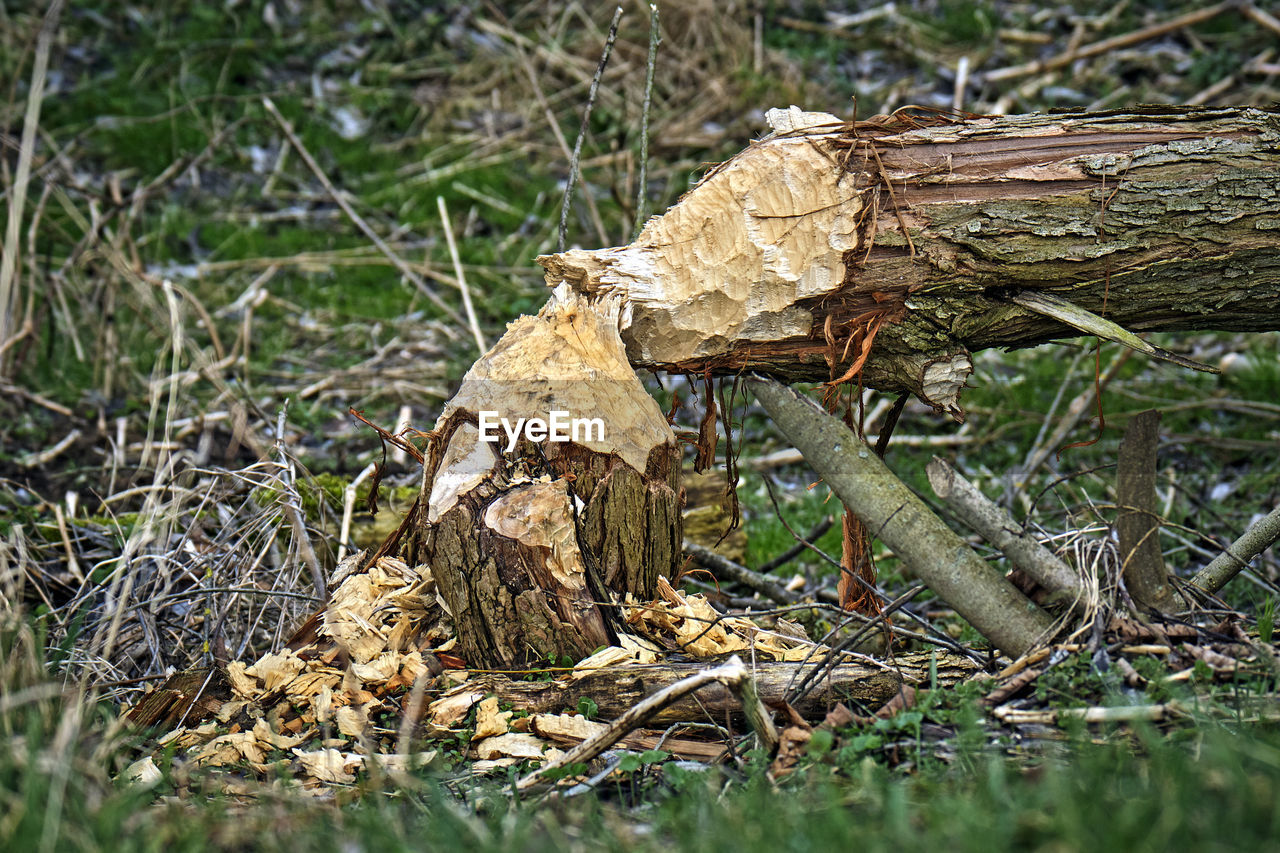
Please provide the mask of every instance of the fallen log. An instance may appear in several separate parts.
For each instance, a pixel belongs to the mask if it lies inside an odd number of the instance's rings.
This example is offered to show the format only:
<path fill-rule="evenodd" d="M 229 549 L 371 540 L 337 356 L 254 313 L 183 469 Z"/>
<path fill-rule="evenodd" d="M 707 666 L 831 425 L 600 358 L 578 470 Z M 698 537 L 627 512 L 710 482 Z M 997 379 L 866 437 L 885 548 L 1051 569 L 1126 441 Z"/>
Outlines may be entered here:
<path fill-rule="evenodd" d="M 540 256 L 549 285 L 564 283 L 585 294 L 623 298 L 621 333 L 633 365 L 691 374 L 763 372 L 784 380 L 827 381 L 858 375 L 865 386 L 912 392 L 934 407 L 961 419 L 960 392 L 972 369 L 970 352 L 991 347 L 1025 347 L 1086 332 L 1133 341 L 1132 331 L 1280 330 L 1280 110 L 1154 107 L 1104 112 L 968 118 L 903 113 L 852 123 L 794 108 L 769 111 L 774 133 L 711 171 L 668 212 L 651 220 L 631 246 Z"/>
<path fill-rule="evenodd" d="M 959 394 L 972 369 L 971 351 L 991 346 L 1027 346 L 1087 331 L 1190 366 L 1197 365 L 1136 338 L 1133 329 L 1280 329 L 1280 187 L 1280 112 L 1270 110 L 1149 108 L 1125 112 L 989 118 L 904 114 L 851 123 L 794 109 L 769 111 L 775 133 L 713 170 L 669 211 L 650 220 L 632 245 L 540 257 L 554 294 L 536 318 L 521 318 L 471 370 L 431 434 L 419 507 L 401 554 L 408 564 L 429 563 L 457 627 L 461 653 L 473 667 L 507 668 L 569 656 L 577 659 L 616 639 L 618 599 L 651 599 L 658 574 L 674 578 L 681 549 L 679 455 L 670 427 L 634 375 L 633 365 L 702 375 L 756 369 L 789 380 L 859 381 L 873 387 L 911 391 L 936 408 L 962 418 Z M 1021 650 L 1046 628 L 1043 614 L 1031 610 L 989 620 L 1005 651 Z M 600 434 L 554 441 L 554 413 L 600 421 Z M 496 417 L 517 425 L 484 440 Z"/>
<path fill-rule="evenodd" d="M 496 695 L 502 703 L 536 714 L 578 709 L 580 700 L 587 697 L 597 704 L 600 719 L 615 720 L 647 697 L 706 668 L 708 663 L 667 661 L 652 665 L 616 665 L 592 672 L 576 680 L 536 682 L 514 680 L 503 675 L 474 673 L 459 690 Z M 833 667 L 808 691 L 792 704 L 803 717 L 819 719 L 834 703 L 854 701 L 874 710 L 898 693 L 903 684 L 928 685 L 933 665 L 939 687 L 953 686 L 976 672 L 978 666 L 966 658 L 943 651 L 900 654 L 889 664 L 840 663 Z M 648 722 L 652 725 L 702 721 L 723 724 L 727 715 L 741 721 L 742 705 L 729 689 L 720 684 L 710 684 L 657 712 Z M 758 695 L 765 704 L 782 702 L 793 680 L 798 683 L 813 666 L 821 663 L 821 654 L 811 664 L 757 661 L 752 668 Z"/>

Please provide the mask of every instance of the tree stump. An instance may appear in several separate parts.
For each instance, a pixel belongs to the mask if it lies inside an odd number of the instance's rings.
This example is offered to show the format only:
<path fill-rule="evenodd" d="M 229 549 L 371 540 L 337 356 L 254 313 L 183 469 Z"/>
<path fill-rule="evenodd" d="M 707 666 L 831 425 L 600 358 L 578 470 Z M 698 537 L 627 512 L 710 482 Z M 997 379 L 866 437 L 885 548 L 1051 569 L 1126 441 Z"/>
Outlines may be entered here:
<path fill-rule="evenodd" d="M 510 324 L 503 338 L 471 368 L 441 416 L 429 441 L 419 513 L 404 547 L 408 560 L 429 563 L 458 632 L 461 653 L 472 667 L 513 668 L 569 657 L 576 660 L 615 642 L 618 617 L 613 602 L 629 594 L 641 600 L 653 599 L 658 575 L 674 576 L 681 545 L 679 449 L 669 423 L 629 366 L 618 332 L 618 301 L 592 303 L 562 287 L 536 317 L 522 317 Z"/>

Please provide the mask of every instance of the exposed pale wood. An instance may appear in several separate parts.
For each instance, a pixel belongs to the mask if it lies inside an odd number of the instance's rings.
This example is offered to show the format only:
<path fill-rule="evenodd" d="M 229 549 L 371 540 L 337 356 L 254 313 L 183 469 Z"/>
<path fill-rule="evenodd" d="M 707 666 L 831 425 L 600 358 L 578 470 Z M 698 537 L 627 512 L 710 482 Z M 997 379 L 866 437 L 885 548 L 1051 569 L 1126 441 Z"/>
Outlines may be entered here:
<path fill-rule="evenodd" d="M 618 616 L 611 602 L 628 593 L 640 599 L 653 598 L 658 574 L 674 575 L 680 552 L 679 455 L 672 429 L 627 362 L 617 330 L 617 306 L 604 302 L 585 306 L 583 298 L 563 288 L 536 317 L 519 317 L 495 346 L 473 365 L 439 419 L 428 448 L 420 515 L 402 552 L 411 563 L 429 563 L 458 632 L 460 652 L 470 666 L 508 668 L 569 656 L 576 660 L 614 642 Z M 575 440 L 562 442 L 519 436 L 512 445 L 504 433 L 495 444 L 482 438 L 483 419 L 549 418 L 554 411 L 571 418 L 600 418 L 603 432 L 581 431 Z"/>
<path fill-rule="evenodd" d="M 898 117 L 849 125 L 821 113 L 770 111 L 776 132 L 712 171 L 670 211 L 650 221 L 633 245 L 540 257 L 550 284 L 568 283 L 585 294 L 622 296 L 621 332 L 633 364 L 685 372 L 735 374 L 751 368 L 789 380 L 829 380 L 847 371 L 863 354 L 866 333 L 880 323 L 860 379 L 875 388 L 912 391 L 928 403 L 960 417 L 959 392 L 971 370 L 970 352 L 985 348 L 1030 346 L 1078 334 L 1073 328 L 1012 301 L 1019 292 L 1045 292 L 1134 332 L 1220 329 L 1263 331 L 1280 330 L 1280 222 L 1275 175 L 1280 173 L 1280 113 L 1274 110 L 1153 107 L 1124 111 L 954 119 Z"/>

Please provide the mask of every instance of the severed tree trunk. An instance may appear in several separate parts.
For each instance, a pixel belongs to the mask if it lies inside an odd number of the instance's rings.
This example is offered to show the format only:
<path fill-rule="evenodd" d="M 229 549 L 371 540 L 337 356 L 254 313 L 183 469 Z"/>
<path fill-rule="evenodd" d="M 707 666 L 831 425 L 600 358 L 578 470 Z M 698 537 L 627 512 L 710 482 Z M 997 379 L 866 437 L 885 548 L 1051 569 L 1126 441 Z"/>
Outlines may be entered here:
<path fill-rule="evenodd" d="M 965 119 L 900 114 L 853 123 L 793 108 L 768 113 L 775 132 L 710 172 L 668 212 L 650 221 L 630 246 L 539 257 L 554 295 L 536 318 L 520 318 L 469 373 L 432 432 L 420 505 L 402 554 L 411 562 L 428 562 L 457 626 L 462 653 L 473 666 L 509 667 L 561 655 L 581 656 L 614 639 L 618 597 L 651 598 L 657 574 L 673 574 L 681 551 L 679 461 L 674 434 L 633 373 L 633 365 L 696 374 L 758 370 L 786 380 L 859 381 L 875 388 L 910 391 L 939 410 L 962 419 L 959 394 L 972 369 L 970 352 L 984 348 L 1030 346 L 1087 331 L 1178 361 L 1137 338 L 1131 330 L 1280 330 L 1280 112 L 1274 110 L 1151 108 L 1123 111 Z M 495 444 L 481 440 L 487 417 L 549 419 L 556 410 L 569 418 L 603 418 L 604 436 L 549 442 L 545 430 Z M 1029 610 L 1001 648 L 1017 654 L 1042 627 L 1043 615 Z"/>
<path fill-rule="evenodd" d="M 1024 347 L 1078 334 L 1090 324 L 1067 325 L 1060 319 L 1072 305 L 1136 331 L 1280 329 L 1280 116 L 1276 110 L 1167 108 L 968 119 L 897 114 L 852 124 L 795 108 L 769 111 L 775 132 L 710 173 L 674 207 L 650 222 L 631 246 L 540 257 L 550 285 L 566 282 L 583 293 L 624 298 L 622 335 L 633 364 L 677 372 L 733 374 L 754 369 L 788 380 L 828 381 L 859 372 L 864 384 L 887 390 L 905 390 L 960 419 L 959 392 L 971 370 L 969 352 L 990 347 Z"/>

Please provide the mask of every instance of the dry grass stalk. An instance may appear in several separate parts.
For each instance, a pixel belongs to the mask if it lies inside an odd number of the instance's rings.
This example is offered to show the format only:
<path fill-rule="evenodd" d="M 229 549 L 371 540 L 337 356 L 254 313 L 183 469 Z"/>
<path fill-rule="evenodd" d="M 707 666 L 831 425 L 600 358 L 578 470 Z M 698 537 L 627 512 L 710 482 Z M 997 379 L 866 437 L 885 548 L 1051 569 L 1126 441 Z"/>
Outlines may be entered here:
<path fill-rule="evenodd" d="M 17 310 L 17 271 L 20 233 L 34 152 L 52 41 L 64 4 L 63 0 L 53 0 L 48 8 L 38 35 L 24 120 L 17 167 L 9 199 L 9 206 L 3 253 L 0 257 L 0 376 L 7 377 L 8 351 L 27 331 L 19 333 L 15 330 Z"/>

